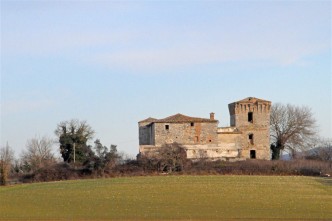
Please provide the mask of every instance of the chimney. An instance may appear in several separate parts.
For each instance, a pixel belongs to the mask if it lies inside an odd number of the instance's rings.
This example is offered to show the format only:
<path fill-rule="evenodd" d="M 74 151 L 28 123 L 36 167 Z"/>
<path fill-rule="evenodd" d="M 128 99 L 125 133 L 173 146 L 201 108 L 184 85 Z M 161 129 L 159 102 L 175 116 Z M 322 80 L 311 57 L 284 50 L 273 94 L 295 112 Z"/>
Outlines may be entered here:
<path fill-rule="evenodd" d="M 210 120 L 215 120 L 214 115 L 216 113 L 211 112 L 210 115 Z"/>

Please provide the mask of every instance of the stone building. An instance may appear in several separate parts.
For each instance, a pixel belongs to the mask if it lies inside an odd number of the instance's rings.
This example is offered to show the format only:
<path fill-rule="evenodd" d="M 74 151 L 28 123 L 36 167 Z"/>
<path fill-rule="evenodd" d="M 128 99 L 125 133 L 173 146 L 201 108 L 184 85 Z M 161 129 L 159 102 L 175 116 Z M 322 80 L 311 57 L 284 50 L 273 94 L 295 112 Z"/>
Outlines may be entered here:
<path fill-rule="evenodd" d="M 251 159 L 270 159 L 270 135 L 269 131 L 271 102 L 253 97 L 249 97 L 242 100 L 229 104 L 230 122 L 230 127 L 218 127 L 218 121 L 214 117 L 214 113 L 210 113 L 210 118 L 203 118 L 191 117 L 180 114 L 176 114 L 162 119 L 148 118 L 139 122 L 139 153 L 148 156 L 153 156 L 162 145 L 174 143 L 178 143 L 186 150 L 187 158 L 191 159 L 208 158 L 213 160 L 220 159 L 230 160 Z"/>

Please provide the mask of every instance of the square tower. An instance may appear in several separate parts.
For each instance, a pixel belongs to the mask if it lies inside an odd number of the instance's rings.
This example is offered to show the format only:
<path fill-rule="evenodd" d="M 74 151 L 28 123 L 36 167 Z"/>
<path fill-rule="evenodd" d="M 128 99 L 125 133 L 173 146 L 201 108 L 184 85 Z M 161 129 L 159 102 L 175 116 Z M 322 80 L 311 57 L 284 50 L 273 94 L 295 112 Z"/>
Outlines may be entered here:
<path fill-rule="evenodd" d="M 242 157 L 254 159 L 265 159 L 269 160 L 271 158 L 270 153 L 270 114 L 271 102 L 266 100 L 259 99 L 254 97 L 249 97 L 242 100 L 229 104 L 230 121 L 230 125 L 237 128 L 242 134 L 242 148 L 241 153 Z"/>

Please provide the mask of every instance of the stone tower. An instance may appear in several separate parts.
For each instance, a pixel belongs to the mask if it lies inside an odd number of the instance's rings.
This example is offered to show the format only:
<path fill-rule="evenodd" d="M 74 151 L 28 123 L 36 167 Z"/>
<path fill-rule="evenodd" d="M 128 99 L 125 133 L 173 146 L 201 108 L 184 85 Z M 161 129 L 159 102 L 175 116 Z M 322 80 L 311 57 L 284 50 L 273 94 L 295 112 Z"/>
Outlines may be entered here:
<path fill-rule="evenodd" d="M 230 127 L 236 127 L 242 133 L 241 144 L 242 148 L 240 153 L 241 157 L 255 159 L 264 159 L 268 160 L 271 159 L 270 154 L 270 113 L 271 103 L 272 102 L 252 97 L 248 97 L 248 98 L 229 104 L 230 122 Z"/>

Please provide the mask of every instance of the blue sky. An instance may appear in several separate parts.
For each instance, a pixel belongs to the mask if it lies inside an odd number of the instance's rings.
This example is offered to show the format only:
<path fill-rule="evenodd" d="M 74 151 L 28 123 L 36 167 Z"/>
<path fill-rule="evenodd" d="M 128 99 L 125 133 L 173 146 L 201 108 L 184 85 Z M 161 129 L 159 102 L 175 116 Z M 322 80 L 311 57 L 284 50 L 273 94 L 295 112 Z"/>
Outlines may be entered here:
<path fill-rule="evenodd" d="M 135 156 L 138 151 L 138 121 L 150 117 L 162 118 L 178 113 L 199 117 L 208 117 L 210 112 L 215 112 L 221 126 L 229 125 L 228 103 L 251 96 L 285 104 L 304 105 L 311 107 L 318 124 L 321 137 L 332 137 L 331 46 L 331 1 L 127 1 L 1 1 L 1 145 L 10 144 L 18 156 L 25 147 L 27 139 L 44 135 L 55 138 L 54 131 L 59 122 L 74 118 L 87 121 L 96 132 L 95 138 L 99 138 L 104 145 L 117 144 L 119 150 Z"/>

